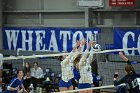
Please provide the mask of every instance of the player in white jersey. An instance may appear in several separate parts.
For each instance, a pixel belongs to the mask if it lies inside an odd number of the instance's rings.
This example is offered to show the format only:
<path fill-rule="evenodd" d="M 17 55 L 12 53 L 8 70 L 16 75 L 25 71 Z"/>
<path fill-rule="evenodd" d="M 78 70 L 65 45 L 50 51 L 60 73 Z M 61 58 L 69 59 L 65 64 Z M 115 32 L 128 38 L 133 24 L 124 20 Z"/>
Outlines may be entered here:
<path fill-rule="evenodd" d="M 91 69 L 91 64 L 93 56 L 93 53 L 90 53 L 88 57 L 87 55 L 89 54 L 83 54 L 80 60 L 79 65 L 80 78 L 78 86 L 78 89 L 90 88 L 93 81 L 93 79 Z M 94 43 L 91 41 L 90 41 L 86 50 L 86 52 L 89 52 L 90 47 L 93 46 Z M 78 93 L 92 93 L 92 90 L 85 90 L 87 91 L 82 91 Z"/>
<path fill-rule="evenodd" d="M 80 51 L 82 47 L 85 43 L 87 41 L 83 41 L 81 45 L 80 41 L 78 41 L 77 40 L 76 45 L 73 49 L 71 53 L 76 52 L 74 53 L 76 54 L 71 54 L 66 57 L 64 56 L 62 57 L 61 64 L 62 75 L 61 79 L 63 80 L 60 80 L 59 85 L 59 90 L 61 91 L 72 90 L 73 88 L 71 81 L 72 78 L 74 77 L 73 72 L 73 67 L 74 69 L 73 63 L 74 59 L 78 56 L 78 51 Z M 74 51 L 76 51 L 77 47 L 79 47 L 77 52 Z"/>

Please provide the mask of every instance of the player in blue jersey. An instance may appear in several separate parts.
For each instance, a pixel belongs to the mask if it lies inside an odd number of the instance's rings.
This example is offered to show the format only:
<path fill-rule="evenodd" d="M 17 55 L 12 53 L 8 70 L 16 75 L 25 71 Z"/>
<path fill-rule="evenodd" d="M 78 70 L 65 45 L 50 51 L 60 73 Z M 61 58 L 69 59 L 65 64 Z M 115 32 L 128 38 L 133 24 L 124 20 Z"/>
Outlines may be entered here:
<path fill-rule="evenodd" d="M 7 87 L 7 89 L 6 93 L 18 93 L 19 91 L 23 91 L 23 93 L 28 93 L 25 89 L 22 83 L 24 72 L 23 74 L 23 70 L 18 70 L 17 77 L 14 77 L 11 81 Z"/>
<path fill-rule="evenodd" d="M 74 91 L 75 90 L 77 86 L 78 89 L 78 85 L 80 77 L 79 68 L 79 64 L 78 64 L 80 60 L 80 57 L 78 57 L 74 60 L 73 65 L 74 63 L 73 75 L 74 73 L 74 78 L 72 78 L 72 83 Z"/>
<path fill-rule="evenodd" d="M 140 77 L 140 75 L 136 73 L 131 63 L 127 57 L 125 56 L 124 55 L 122 52 L 119 52 L 119 56 L 125 61 L 128 63 L 125 65 L 125 69 L 126 75 L 118 81 L 117 79 L 118 75 L 116 74 L 114 74 L 114 85 L 116 86 L 120 84 L 125 83 L 126 85 L 127 90 L 128 88 L 129 93 L 140 93 L 139 86 L 137 81 L 137 77 Z M 120 93 L 123 93 L 126 91 L 124 89 L 123 92 L 120 91 Z"/>

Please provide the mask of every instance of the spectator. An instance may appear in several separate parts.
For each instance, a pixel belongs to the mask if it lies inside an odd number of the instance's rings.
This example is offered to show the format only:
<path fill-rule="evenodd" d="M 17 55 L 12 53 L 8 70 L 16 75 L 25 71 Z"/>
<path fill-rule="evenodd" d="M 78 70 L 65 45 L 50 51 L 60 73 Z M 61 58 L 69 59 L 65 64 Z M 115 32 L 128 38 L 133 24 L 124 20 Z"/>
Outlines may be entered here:
<path fill-rule="evenodd" d="M 18 93 L 19 91 L 23 91 L 24 93 L 28 93 L 25 89 L 23 83 L 22 85 L 23 75 L 24 75 L 23 70 L 18 70 L 17 75 L 17 76 L 13 78 L 7 87 L 7 89 L 6 93 Z"/>
<path fill-rule="evenodd" d="M 24 77 L 23 83 L 26 90 L 28 90 L 29 86 L 30 86 L 31 76 L 30 77 L 31 73 L 31 70 L 29 62 L 25 62 L 24 69 L 25 76 Z"/>
<path fill-rule="evenodd" d="M 31 82 L 33 85 L 35 89 L 37 86 L 37 84 L 41 84 L 43 81 L 44 79 L 45 81 L 43 71 L 41 67 L 39 67 L 37 62 L 34 62 L 33 67 L 32 69 L 31 67 Z"/>
<path fill-rule="evenodd" d="M 31 70 L 29 62 L 25 62 L 24 69 L 25 76 L 26 78 L 30 78 Z"/>

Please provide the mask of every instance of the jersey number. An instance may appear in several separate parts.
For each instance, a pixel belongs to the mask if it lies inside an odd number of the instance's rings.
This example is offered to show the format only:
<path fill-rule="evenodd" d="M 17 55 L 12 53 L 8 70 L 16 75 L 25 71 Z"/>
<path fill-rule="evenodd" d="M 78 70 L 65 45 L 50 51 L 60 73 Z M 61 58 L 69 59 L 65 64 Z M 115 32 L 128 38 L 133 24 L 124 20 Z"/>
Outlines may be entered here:
<path fill-rule="evenodd" d="M 138 84 L 137 79 L 133 79 L 135 80 L 130 83 L 132 83 L 132 87 L 135 88 Z"/>

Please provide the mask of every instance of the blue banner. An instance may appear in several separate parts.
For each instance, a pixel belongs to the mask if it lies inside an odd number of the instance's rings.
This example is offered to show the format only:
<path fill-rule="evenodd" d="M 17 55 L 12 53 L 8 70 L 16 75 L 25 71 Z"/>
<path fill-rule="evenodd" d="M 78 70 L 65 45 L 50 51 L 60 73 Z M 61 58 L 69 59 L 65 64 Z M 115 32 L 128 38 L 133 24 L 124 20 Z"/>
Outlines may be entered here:
<path fill-rule="evenodd" d="M 21 49 L 31 51 L 45 51 L 45 50 L 58 52 L 59 51 L 71 51 L 72 48 L 75 44 L 77 39 L 78 40 L 83 40 L 84 38 L 88 40 L 86 41 L 93 40 L 93 34 L 95 33 L 99 33 L 100 31 L 100 29 L 98 28 L 13 28 L 5 27 L 7 28 L 3 28 L 4 33 L 3 37 L 4 36 L 3 42 L 4 44 L 4 49 L 11 50 L 16 50 L 20 48 Z"/>
<path fill-rule="evenodd" d="M 118 49 L 127 48 L 140 48 L 140 30 L 136 29 L 137 30 L 126 30 L 114 29 L 114 48 Z M 125 49 L 124 53 L 127 55 L 140 55 L 140 50 L 134 50 L 126 51 Z"/>

